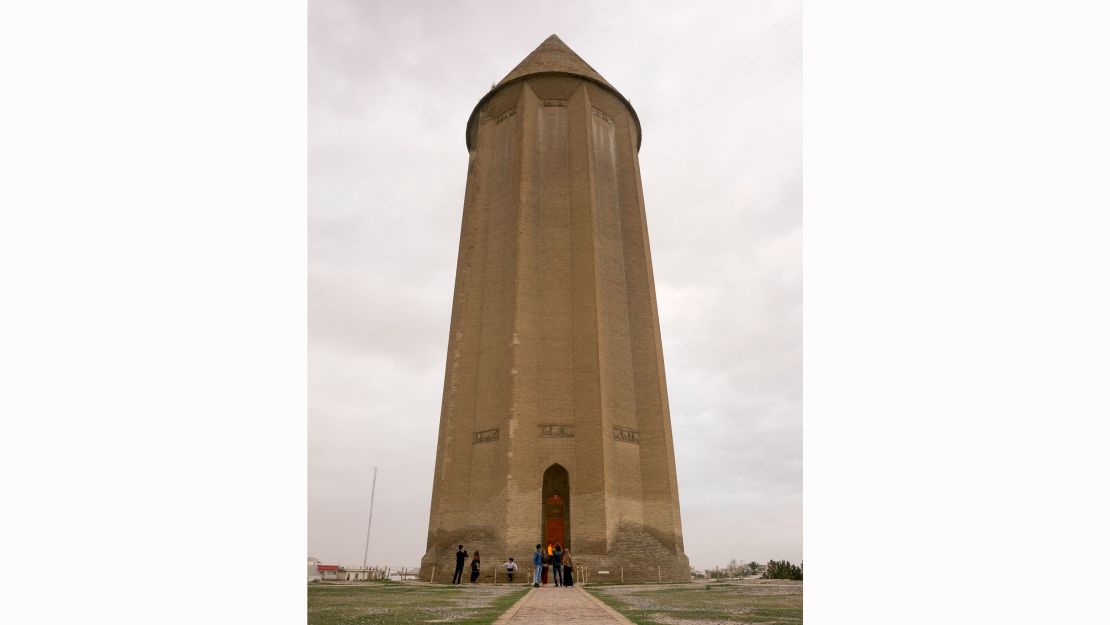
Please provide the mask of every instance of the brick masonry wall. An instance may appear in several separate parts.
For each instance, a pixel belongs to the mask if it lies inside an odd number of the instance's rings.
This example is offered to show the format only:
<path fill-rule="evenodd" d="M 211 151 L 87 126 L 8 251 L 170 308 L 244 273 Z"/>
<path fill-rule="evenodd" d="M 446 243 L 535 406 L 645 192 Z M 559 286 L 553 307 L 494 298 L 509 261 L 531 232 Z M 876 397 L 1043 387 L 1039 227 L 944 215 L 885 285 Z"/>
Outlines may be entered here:
<path fill-rule="evenodd" d="M 602 86 L 572 76 L 543 74 L 502 86 L 477 111 L 463 215 L 427 548 L 420 578 L 449 582 L 457 544 L 483 553 L 484 574 L 512 555 L 523 573 L 531 570 L 531 554 L 542 535 L 543 472 L 556 463 L 569 473 L 569 547 L 583 567 L 624 568 L 626 581 L 689 579 L 688 559 L 684 556 L 662 353 L 637 152 L 638 128 L 626 103 Z"/>

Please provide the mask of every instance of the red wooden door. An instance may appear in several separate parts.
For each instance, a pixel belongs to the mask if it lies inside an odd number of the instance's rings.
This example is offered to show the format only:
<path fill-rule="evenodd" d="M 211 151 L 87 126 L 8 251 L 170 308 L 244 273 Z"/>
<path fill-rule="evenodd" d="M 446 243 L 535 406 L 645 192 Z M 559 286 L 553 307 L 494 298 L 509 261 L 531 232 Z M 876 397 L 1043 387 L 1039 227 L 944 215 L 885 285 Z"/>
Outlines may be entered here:
<path fill-rule="evenodd" d="M 565 503 L 563 497 L 557 494 L 552 494 L 545 501 L 545 536 L 547 544 L 565 544 L 565 539 L 564 531 L 565 525 Z"/>

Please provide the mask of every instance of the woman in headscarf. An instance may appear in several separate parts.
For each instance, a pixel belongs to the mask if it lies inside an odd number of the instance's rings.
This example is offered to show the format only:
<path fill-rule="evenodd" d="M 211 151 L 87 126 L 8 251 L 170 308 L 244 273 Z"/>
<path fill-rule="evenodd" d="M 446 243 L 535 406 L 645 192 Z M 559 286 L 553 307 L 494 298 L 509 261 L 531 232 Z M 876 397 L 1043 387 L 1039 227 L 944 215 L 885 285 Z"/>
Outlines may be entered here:
<path fill-rule="evenodd" d="M 562 574 L 562 582 L 564 587 L 568 587 L 573 586 L 573 563 L 571 554 L 568 548 L 564 548 L 562 552 L 562 565 L 563 569 Z"/>

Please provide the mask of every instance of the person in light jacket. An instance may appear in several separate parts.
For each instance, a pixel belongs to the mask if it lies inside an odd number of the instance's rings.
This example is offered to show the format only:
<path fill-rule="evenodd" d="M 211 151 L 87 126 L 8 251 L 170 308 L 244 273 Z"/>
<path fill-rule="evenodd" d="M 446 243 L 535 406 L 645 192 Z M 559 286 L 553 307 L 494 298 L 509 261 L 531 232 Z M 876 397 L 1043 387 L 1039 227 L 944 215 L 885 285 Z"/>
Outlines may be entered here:
<path fill-rule="evenodd" d="M 533 577 L 533 587 L 539 587 L 543 568 L 543 556 L 541 550 L 541 544 L 536 544 L 536 550 L 533 555 L 534 574 Z"/>
<path fill-rule="evenodd" d="M 501 565 L 506 569 L 509 583 L 513 583 L 513 576 L 518 567 L 511 556 L 506 563 Z"/>

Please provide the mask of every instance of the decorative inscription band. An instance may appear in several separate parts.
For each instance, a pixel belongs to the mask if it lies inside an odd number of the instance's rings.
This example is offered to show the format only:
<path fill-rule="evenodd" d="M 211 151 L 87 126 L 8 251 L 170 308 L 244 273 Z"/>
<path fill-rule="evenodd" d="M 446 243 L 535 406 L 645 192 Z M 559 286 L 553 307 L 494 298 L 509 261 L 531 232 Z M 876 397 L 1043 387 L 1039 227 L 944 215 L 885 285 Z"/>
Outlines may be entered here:
<path fill-rule="evenodd" d="M 599 109 L 595 108 L 593 110 L 593 115 L 606 122 L 612 125 L 613 121 L 612 117 L 607 114 Z"/>
<path fill-rule="evenodd" d="M 473 433 L 473 444 L 496 441 L 499 440 L 499 428 L 487 430 Z"/>
<path fill-rule="evenodd" d="M 624 442 L 639 444 L 639 432 L 637 431 L 626 428 L 614 427 L 613 434 L 614 440 Z"/>
<path fill-rule="evenodd" d="M 540 430 L 540 437 L 565 438 L 573 438 L 575 435 L 573 425 L 546 424 L 539 426 Z"/>

